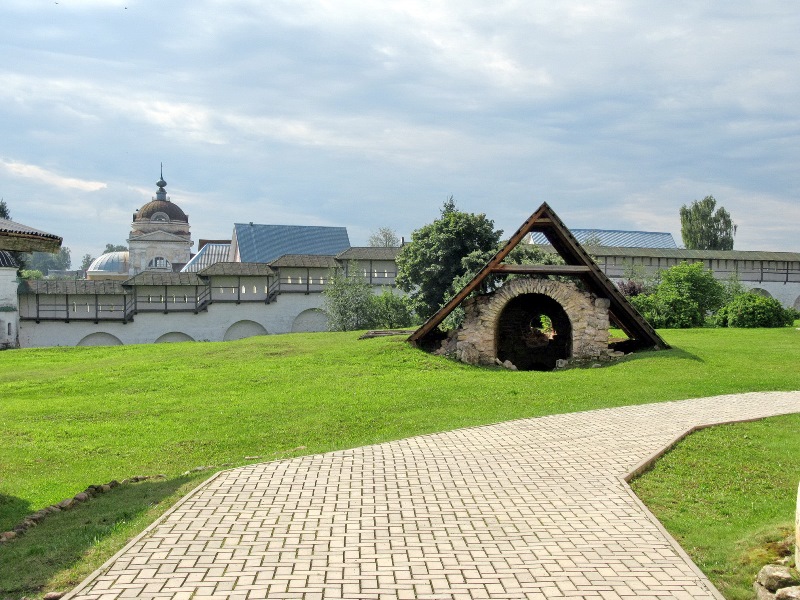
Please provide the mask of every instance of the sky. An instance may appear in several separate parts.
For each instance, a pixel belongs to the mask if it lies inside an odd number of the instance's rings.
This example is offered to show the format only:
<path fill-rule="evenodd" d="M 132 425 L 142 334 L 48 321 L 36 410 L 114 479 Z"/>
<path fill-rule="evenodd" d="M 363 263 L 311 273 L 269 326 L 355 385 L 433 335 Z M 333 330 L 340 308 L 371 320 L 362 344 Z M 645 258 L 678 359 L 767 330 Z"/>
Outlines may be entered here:
<path fill-rule="evenodd" d="M 544 201 L 571 227 L 671 232 L 680 245 L 679 207 L 712 194 L 738 225 L 734 249 L 800 252 L 800 5 L 785 0 L 648 2 L 621 0 L 502 1 L 214 0 L 3 0 L 0 4 L 0 191 L 16 221 L 63 237 L 77 267 L 83 254 L 99 255 L 106 243 L 125 244 L 134 211 L 154 197 L 161 162 L 169 196 L 189 215 L 193 239 L 229 239 L 235 222 L 347 226 L 352 245 L 366 245 L 370 232 L 389 226 L 408 240 L 414 230 L 434 220 L 451 194 L 460 210 L 485 214 L 509 235 Z"/>

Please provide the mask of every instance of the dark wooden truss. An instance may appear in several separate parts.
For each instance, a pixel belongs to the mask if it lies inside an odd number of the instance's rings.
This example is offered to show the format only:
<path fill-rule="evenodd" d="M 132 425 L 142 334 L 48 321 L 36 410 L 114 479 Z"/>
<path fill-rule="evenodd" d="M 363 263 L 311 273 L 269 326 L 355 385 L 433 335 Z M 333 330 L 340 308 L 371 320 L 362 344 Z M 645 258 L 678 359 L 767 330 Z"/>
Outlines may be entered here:
<path fill-rule="evenodd" d="M 610 299 L 609 317 L 612 323 L 624 331 L 631 341 L 630 347 L 638 349 L 650 347 L 664 349 L 669 347 L 657 333 L 619 291 L 617 287 L 601 270 L 547 203 L 543 203 L 522 225 L 512 236 L 504 247 L 493 256 L 468 284 L 409 337 L 408 341 L 417 344 L 423 342 L 451 312 L 473 292 L 492 273 L 519 274 L 541 276 L 556 275 L 578 277 L 595 295 Z M 512 265 L 501 262 L 530 232 L 542 232 L 566 264 L 562 265 Z"/>

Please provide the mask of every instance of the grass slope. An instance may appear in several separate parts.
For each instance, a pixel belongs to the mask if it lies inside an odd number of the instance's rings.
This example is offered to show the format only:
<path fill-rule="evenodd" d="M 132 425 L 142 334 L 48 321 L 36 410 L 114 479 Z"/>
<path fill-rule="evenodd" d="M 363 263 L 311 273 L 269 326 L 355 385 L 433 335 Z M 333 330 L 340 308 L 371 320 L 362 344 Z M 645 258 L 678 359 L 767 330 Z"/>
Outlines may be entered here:
<path fill-rule="evenodd" d="M 699 431 L 685 439 L 656 463 L 654 469 L 632 483 L 632 487 L 728 600 L 750 600 L 753 596 L 752 584 L 760 567 L 778 558 L 781 550 L 788 550 L 787 537 L 792 536 L 798 482 L 800 478 L 800 413 L 753 422 L 721 426 Z"/>
<path fill-rule="evenodd" d="M 269 336 L 228 343 L 195 343 L 99 348 L 38 349 L 1 352 L 0 360 L 0 531 L 14 525 L 26 514 L 79 492 L 89 485 L 140 474 L 166 474 L 169 485 L 139 484 L 155 491 L 151 500 L 134 500 L 115 515 L 94 519 L 94 502 L 86 507 L 86 521 L 99 524 L 90 540 L 80 535 L 66 545 L 80 549 L 59 561 L 49 549 L 23 539 L 0 549 L 0 591 L 34 591 L 44 585 L 69 585 L 88 572 L 168 504 L 209 473 L 181 481 L 180 474 L 199 465 L 244 464 L 249 456 L 269 458 L 321 452 L 460 427 L 525 417 L 623 405 L 747 391 L 800 389 L 800 331 L 787 328 L 776 330 L 694 330 L 662 332 L 673 350 L 640 353 L 610 367 L 545 373 L 473 368 L 415 350 L 396 337 L 358 341 L 354 333 Z M 44 572 L 36 581 L 20 582 L 17 575 L 33 568 Z M 25 557 L 38 561 L 35 567 L 23 567 Z"/>

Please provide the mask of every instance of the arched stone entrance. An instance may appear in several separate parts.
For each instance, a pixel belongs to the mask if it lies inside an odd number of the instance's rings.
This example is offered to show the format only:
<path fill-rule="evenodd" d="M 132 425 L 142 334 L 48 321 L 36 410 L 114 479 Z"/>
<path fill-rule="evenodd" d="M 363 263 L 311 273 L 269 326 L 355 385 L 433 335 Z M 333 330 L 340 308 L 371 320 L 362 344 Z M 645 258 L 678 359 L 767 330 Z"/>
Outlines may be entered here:
<path fill-rule="evenodd" d="M 575 283 L 526 277 L 511 280 L 493 293 L 468 299 L 463 304 L 465 315 L 463 324 L 450 338 L 446 345 L 446 351 L 454 353 L 457 359 L 470 364 L 492 364 L 509 361 L 520 370 L 551 370 L 560 359 L 603 359 L 615 354 L 608 346 L 609 301 L 579 288 Z"/>
<path fill-rule="evenodd" d="M 497 320 L 496 349 L 497 358 L 502 362 L 509 361 L 520 370 L 551 370 L 555 368 L 558 360 L 571 357 L 572 343 L 572 327 L 568 316 L 560 304 L 548 296 L 541 294 L 522 294 L 510 300 L 504 307 Z"/>

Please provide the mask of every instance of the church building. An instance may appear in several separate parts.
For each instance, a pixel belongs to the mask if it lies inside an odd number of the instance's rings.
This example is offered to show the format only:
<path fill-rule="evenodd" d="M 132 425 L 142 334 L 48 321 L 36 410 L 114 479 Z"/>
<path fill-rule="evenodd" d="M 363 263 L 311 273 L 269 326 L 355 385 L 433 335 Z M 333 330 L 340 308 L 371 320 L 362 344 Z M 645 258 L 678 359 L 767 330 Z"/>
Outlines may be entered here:
<path fill-rule="evenodd" d="M 190 260 L 192 243 L 188 215 L 166 195 L 166 184 L 162 172 L 155 197 L 134 213 L 128 242 L 129 250 L 128 267 L 130 277 L 144 271 L 179 272 Z"/>

